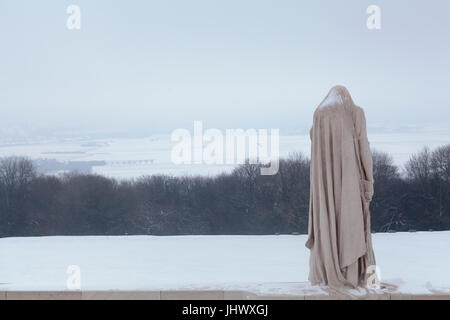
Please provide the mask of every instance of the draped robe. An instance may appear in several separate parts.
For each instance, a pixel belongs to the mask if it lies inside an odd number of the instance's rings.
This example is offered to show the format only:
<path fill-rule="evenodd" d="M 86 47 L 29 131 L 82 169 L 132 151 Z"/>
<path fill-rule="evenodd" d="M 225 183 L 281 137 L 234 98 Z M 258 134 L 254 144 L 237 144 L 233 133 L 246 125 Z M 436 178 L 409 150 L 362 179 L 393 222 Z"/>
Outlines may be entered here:
<path fill-rule="evenodd" d="M 350 287 L 364 286 L 367 276 L 366 271 L 368 266 L 375 265 L 375 260 L 371 238 L 369 205 L 373 194 L 373 173 L 371 152 L 367 136 L 365 115 L 363 109 L 355 105 L 346 88 L 339 86 L 333 88 L 314 113 L 313 125 L 310 132 L 311 142 L 310 198 L 308 236 L 306 247 L 310 249 L 310 268 L 309 279 L 312 284 L 323 284 L 335 287 L 351 286 Z"/>

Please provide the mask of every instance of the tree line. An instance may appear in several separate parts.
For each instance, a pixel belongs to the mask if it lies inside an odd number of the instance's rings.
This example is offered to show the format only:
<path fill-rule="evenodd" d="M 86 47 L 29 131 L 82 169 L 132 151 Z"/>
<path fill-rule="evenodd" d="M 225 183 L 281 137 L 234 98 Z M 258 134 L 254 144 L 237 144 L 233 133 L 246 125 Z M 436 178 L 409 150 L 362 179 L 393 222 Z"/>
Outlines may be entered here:
<path fill-rule="evenodd" d="M 31 160 L 20 157 L 10 157 L 0 158 L 0 237 L 21 236 L 78 235 L 125 235 L 137 234 L 160 235 L 205 234 L 274 234 L 307 233 L 309 201 L 310 160 L 299 152 L 280 160 L 279 172 L 272 176 L 260 176 L 260 165 L 247 163 L 239 166 L 231 172 L 211 177 L 197 176 L 176 177 L 165 175 L 152 175 L 123 181 L 92 174 L 69 173 L 60 176 L 38 175 Z M 395 165 L 391 156 L 385 152 L 373 151 L 375 192 L 371 205 L 372 232 L 381 232 L 424 230 L 450 230 L 450 144 L 432 150 L 426 148 L 412 156 L 402 169 Z"/>

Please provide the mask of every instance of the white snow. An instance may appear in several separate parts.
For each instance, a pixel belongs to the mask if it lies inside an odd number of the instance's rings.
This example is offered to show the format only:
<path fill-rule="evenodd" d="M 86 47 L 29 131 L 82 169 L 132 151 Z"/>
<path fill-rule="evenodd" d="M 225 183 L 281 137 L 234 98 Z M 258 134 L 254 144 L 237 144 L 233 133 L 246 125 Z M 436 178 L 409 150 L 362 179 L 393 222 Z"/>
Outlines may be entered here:
<path fill-rule="evenodd" d="M 66 290 L 67 266 L 78 265 L 81 271 L 81 290 L 160 290 L 189 288 L 228 289 L 244 289 L 256 292 L 311 294 L 321 292 L 321 288 L 307 285 L 309 251 L 304 246 L 306 235 L 272 235 L 266 236 L 87 236 L 12 238 L 0 238 L 0 290 Z M 398 291 L 408 293 L 450 292 L 450 231 L 431 232 L 374 234 L 373 238 L 376 257 L 382 281 L 399 286 Z"/>
<path fill-rule="evenodd" d="M 343 104 L 343 102 L 342 98 L 337 91 L 333 90 L 325 99 L 319 106 L 320 109 L 322 109 L 330 107 L 335 107 Z"/>

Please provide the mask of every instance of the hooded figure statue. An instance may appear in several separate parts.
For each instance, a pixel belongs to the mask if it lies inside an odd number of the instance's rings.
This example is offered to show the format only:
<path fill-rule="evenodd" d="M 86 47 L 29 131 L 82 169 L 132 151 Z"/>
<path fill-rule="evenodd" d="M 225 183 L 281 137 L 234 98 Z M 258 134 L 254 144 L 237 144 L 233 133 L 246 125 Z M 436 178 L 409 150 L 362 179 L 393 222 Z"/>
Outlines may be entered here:
<path fill-rule="evenodd" d="M 372 159 L 366 129 L 366 122 L 363 109 L 355 105 L 347 89 L 341 85 L 332 88 L 326 97 L 314 112 L 313 126 L 310 131 L 311 143 L 310 196 L 308 235 L 306 247 L 310 249 L 310 266 L 309 281 L 313 284 L 322 284 L 337 288 L 348 286 L 353 287 L 364 286 L 368 276 L 366 272 L 368 267 L 375 264 L 375 260 L 371 238 L 369 205 L 373 194 L 373 176 Z"/>

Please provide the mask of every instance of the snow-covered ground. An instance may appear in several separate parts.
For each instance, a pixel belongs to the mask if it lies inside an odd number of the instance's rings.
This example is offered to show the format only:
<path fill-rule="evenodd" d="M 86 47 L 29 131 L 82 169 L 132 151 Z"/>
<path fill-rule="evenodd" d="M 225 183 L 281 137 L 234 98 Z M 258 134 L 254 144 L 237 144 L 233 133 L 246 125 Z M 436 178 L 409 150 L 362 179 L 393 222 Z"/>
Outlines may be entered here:
<path fill-rule="evenodd" d="M 94 236 L 11 238 L 0 239 L 0 290 L 66 290 L 67 268 L 72 265 L 79 265 L 81 273 L 81 289 L 86 290 L 154 290 L 207 288 L 212 289 L 244 289 L 256 292 L 297 293 L 301 290 L 308 293 L 319 292 L 320 288 L 307 285 L 309 251 L 304 246 L 306 235 L 271 235 L 265 236 Z M 401 293 L 431 293 L 435 291 L 450 293 L 450 231 L 439 232 L 373 234 L 375 254 L 381 273 L 382 281 L 396 285 Z"/>
<path fill-rule="evenodd" d="M 46 158 L 61 161 L 104 161 L 106 165 L 92 168 L 95 173 L 118 178 L 127 178 L 153 174 L 188 175 L 212 175 L 233 170 L 234 165 L 208 165 L 204 164 L 178 165 L 171 162 L 171 149 L 177 144 L 171 141 L 169 133 L 147 137 L 135 138 L 87 139 L 85 138 L 55 141 L 31 141 L 18 144 L 10 143 L 0 143 L 0 157 L 13 155 L 20 156 L 27 156 L 33 159 Z M 450 142 L 450 128 L 431 127 L 419 130 L 412 130 L 403 133 L 395 132 L 386 132 L 369 134 L 371 148 L 390 153 L 397 165 L 403 165 L 413 153 L 417 152 L 426 145 L 432 148 L 446 144 Z M 294 152 L 301 152 L 309 157 L 310 151 L 310 144 L 309 135 L 282 135 L 280 139 L 280 156 L 284 157 Z"/>

